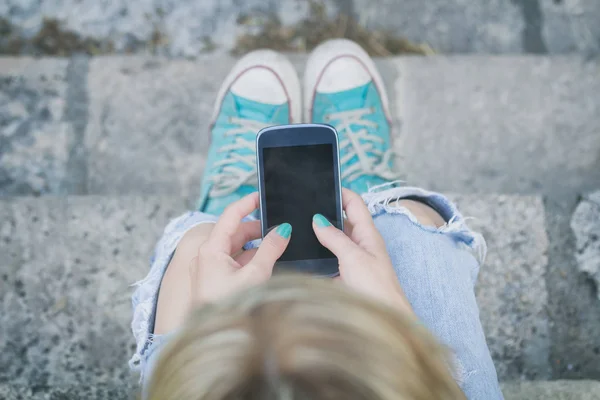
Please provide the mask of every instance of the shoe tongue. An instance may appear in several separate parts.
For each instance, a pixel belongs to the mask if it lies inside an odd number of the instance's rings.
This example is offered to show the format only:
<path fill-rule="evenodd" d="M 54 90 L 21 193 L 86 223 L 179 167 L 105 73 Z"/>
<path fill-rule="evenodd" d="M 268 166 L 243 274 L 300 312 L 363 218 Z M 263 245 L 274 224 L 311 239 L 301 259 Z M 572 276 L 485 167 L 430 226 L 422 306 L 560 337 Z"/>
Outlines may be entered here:
<path fill-rule="evenodd" d="M 230 204 L 242 198 L 243 197 L 256 191 L 256 188 L 248 185 L 243 185 L 232 194 L 219 197 L 208 197 L 205 203 L 201 208 L 200 211 L 210 214 L 215 215 L 221 215 L 226 207 Z"/>
<path fill-rule="evenodd" d="M 329 94 L 329 101 L 332 105 L 332 111 L 329 113 L 341 112 L 353 110 L 363 109 L 368 106 L 368 100 L 369 90 L 371 83 L 342 92 Z M 370 132 L 373 128 L 367 126 L 352 124 L 351 127 L 354 131 L 364 129 Z M 365 115 L 363 119 L 370 119 L 371 115 Z M 336 123 L 338 122 L 334 121 L 332 122 Z"/>
<path fill-rule="evenodd" d="M 237 112 L 239 117 L 245 119 L 268 123 L 268 122 L 273 120 L 273 116 L 282 105 L 273 105 L 261 103 L 238 96 L 233 95 Z"/>
<path fill-rule="evenodd" d="M 327 94 L 329 100 L 337 112 L 338 111 L 346 111 L 355 109 L 359 109 L 364 107 L 370 84 L 369 82 L 368 84 L 341 92 Z"/>

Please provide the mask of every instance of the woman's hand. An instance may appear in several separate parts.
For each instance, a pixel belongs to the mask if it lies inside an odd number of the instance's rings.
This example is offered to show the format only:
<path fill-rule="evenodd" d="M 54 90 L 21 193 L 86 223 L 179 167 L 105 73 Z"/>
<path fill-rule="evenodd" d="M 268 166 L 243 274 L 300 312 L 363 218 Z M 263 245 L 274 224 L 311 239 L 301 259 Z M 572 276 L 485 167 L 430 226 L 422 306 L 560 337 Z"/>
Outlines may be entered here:
<path fill-rule="evenodd" d="M 215 225 L 206 241 L 200 246 L 197 258 L 193 259 L 190 268 L 192 284 L 192 295 L 195 305 L 215 302 L 239 291 L 264 282 L 270 278 L 275 263 L 285 250 L 289 242 L 292 226 L 286 223 L 271 231 L 263 240 L 258 249 L 240 252 L 244 244 L 261 236 L 260 225 L 259 221 L 242 222 L 243 218 L 258 208 L 259 202 L 258 193 L 253 193 L 228 206 Z"/>
<path fill-rule="evenodd" d="M 359 195 L 347 189 L 343 189 L 343 205 L 349 224 L 348 235 L 333 226 L 326 218 L 319 214 L 315 215 L 313 219 L 313 228 L 320 243 L 331 251 L 339 260 L 340 278 L 345 284 L 359 292 L 377 299 L 402 310 L 412 313 L 411 307 L 400 286 L 385 246 L 385 242 L 375 226 L 370 212 Z"/>

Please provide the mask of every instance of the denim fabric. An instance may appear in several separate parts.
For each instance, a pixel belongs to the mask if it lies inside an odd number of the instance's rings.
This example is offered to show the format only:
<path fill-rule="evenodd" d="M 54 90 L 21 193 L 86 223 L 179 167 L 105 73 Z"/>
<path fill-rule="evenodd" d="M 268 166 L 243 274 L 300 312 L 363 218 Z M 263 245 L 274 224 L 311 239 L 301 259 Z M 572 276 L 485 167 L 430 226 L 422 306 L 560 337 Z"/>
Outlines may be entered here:
<path fill-rule="evenodd" d="M 374 222 L 384 239 L 400 283 L 414 311 L 421 321 L 438 339 L 452 350 L 455 358 L 455 378 L 469 399 L 495 400 L 503 398 L 499 386 L 496 371 L 484 335 L 480 320 L 474 290 L 480 266 L 485 257 L 486 245 L 482 236 L 469 230 L 463 217 L 451 202 L 441 195 L 414 188 L 398 188 L 363 195 L 374 217 Z M 430 204 L 448 223 L 439 229 L 421 226 L 406 208 L 386 206 L 386 202 L 394 198 L 412 198 Z"/>
<path fill-rule="evenodd" d="M 388 189 L 384 186 L 362 195 L 374 218 L 375 224 L 384 238 L 398 278 L 415 312 L 423 323 L 438 339 L 452 350 L 454 357 L 455 378 L 469 400 L 493 400 L 502 399 L 495 368 L 488 349 L 479 317 L 479 312 L 474 293 L 474 288 L 480 265 L 485 257 L 486 245 L 483 237 L 468 228 L 463 217 L 451 202 L 441 195 L 416 188 L 405 187 Z M 143 388 L 147 388 L 148 381 L 161 349 L 175 334 L 162 335 L 152 335 L 155 309 L 160 282 L 177 244 L 186 231 L 200 223 L 214 223 L 217 217 L 199 212 L 186 214 L 170 223 L 158 245 L 148 277 L 138 283 L 133 298 L 134 315 L 132 327 L 137 343 L 137 350 L 130 363 L 133 368 L 141 371 Z M 390 201 L 404 198 L 415 199 L 426 203 L 438 211 L 448 223 L 439 229 L 421 226 L 406 208 L 390 205 Z M 255 242 L 246 247 L 254 247 Z"/>

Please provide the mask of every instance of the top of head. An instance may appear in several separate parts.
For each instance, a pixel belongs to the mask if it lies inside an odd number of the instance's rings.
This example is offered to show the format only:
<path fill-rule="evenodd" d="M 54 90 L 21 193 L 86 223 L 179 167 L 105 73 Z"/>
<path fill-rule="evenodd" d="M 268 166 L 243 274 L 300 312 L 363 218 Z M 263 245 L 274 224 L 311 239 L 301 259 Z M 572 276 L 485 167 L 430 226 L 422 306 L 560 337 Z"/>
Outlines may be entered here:
<path fill-rule="evenodd" d="M 174 398 L 182 400 L 211 399 L 307 399 L 316 400 L 333 399 L 406 400 L 465 399 L 452 377 L 446 351 L 438 344 L 427 330 L 411 318 L 331 281 L 303 276 L 284 276 L 274 278 L 266 284 L 249 290 L 218 304 L 203 307 L 194 313 L 178 336 L 165 348 L 152 377 L 149 394 L 152 400 Z"/>

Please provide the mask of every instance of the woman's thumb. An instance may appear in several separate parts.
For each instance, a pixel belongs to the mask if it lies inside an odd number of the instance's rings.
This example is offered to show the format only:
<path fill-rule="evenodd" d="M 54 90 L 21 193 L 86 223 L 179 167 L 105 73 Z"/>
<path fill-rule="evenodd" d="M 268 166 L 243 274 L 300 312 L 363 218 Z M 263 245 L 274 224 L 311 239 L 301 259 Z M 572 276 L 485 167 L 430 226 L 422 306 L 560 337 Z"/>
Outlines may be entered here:
<path fill-rule="evenodd" d="M 313 229 L 320 243 L 329 250 L 340 260 L 347 257 L 351 254 L 355 254 L 360 248 L 345 234 L 340 230 L 335 227 L 321 214 L 315 214 L 313 217 Z"/>
<path fill-rule="evenodd" d="M 292 231 L 292 226 L 288 223 L 283 223 L 266 235 L 259 247 L 256 253 L 250 262 L 253 266 L 268 274 L 269 277 L 274 265 L 284 252 L 288 246 Z"/>

